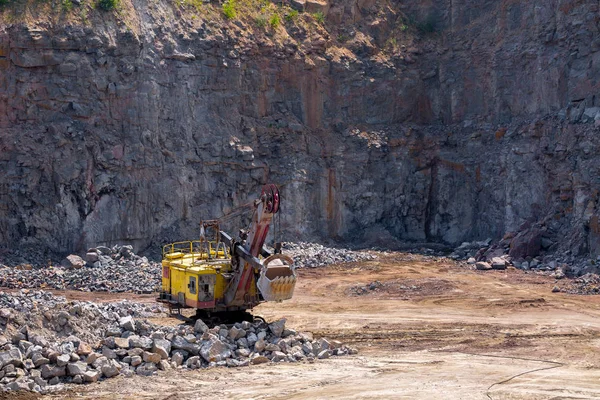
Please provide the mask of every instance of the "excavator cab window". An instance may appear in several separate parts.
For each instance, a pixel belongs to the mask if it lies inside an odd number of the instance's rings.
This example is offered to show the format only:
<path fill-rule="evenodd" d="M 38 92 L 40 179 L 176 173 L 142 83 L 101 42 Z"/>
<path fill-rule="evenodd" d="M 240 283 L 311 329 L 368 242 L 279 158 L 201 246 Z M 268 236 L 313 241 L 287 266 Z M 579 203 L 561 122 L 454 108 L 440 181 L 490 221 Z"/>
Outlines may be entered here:
<path fill-rule="evenodd" d="M 188 287 L 191 294 L 196 294 L 196 277 L 190 277 Z"/>

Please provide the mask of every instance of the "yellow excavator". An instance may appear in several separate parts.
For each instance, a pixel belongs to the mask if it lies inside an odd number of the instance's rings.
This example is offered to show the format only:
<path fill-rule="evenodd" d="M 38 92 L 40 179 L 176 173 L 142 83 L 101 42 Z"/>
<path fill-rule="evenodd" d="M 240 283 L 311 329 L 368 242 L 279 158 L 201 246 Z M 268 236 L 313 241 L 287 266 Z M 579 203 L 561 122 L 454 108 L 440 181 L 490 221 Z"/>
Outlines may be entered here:
<path fill-rule="evenodd" d="M 236 239 L 220 230 L 219 220 L 202 221 L 199 240 L 171 243 L 163 246 L 162 275 L 162 289 L 157 300 L 167 304 L 173 313 L 180 313 L 181 308 L 196 308 L 198 317 L 215 317 L 245 311 L 265 301 L 282 301 L 292 298 L 297 276 L 291 257 L 281 254 L 281 245 L 276 245 L 273 253 L 267 250 L 264 245 L 273 217 L 279 211 L 280 199 L 278 188 L 272 184 L 263 186 L 260 197 L 252 203 L 254 210 L 250 227 L 247 231 L 240 230 L 240 237 Z"/>

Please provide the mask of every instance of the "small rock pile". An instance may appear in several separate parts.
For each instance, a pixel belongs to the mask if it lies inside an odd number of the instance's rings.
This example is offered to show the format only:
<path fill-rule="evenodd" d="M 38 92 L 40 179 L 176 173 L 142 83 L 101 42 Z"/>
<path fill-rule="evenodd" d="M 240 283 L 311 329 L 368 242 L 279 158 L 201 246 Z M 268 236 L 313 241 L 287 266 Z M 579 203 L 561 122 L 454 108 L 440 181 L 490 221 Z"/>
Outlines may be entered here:
<path fill-rule="evenodd" d="M 154 375 L 158 370 L 193 369 L 218 366 L 227 367 L 239 367 L 270 362 L 299 362 L 357 353 L 338 341 L 331 341 L 324 338 L 315 339 L 311 333 L 300 333 L 285 327 L 285 318 L 268 324 L 264 322 L 241 322 L 231 326 L 221 325 L 209 327 L 200 319 L 194 325 L 160 326 L 134 316 L 157 311 L 136 303 L 117 303 L 102 305 L 86 302 L 68 302 L 49 293 L 23 291 L 14 295 L 0 293 L 0 389 L 5 390 L 29 390 L 41 393 L 62 389 L 68 383 L 86 383 L 121 375 Z"/>
<path fill-rule="evenodd" d="M 294 243 L 287 242 L 282 244 L 285 253 L 293 258 L 295 265 L 299 268 L 315 268 L 333 264 L 371 260 L 376 259 L 376 256 L 364 251 L 355 251 L 347 249 L 333 248 L 323 246 L 319 244 L 302 242 Z"/>
<path fill-rule="evenodd" d="M 592 273 L 588 273 L 578 278 L 572 280 L 562 287 L 556 286 L 554 292 L 563 292 L 571 294 L 595 295 L 600 294 L 600 276 Z"/>
<path fill-rule="evenodd" d="M 161 271 L 161 263 L 151 262 L 145 257 L 141 257 L 133 253 L 132 246 L 117 246 L 110 248 L 101 246 L 88 250 L 85 261 L 76 255 L 69 256 L 63 261 L 61 266 L 44 267 L 12 268 L 0 265 L 0 286 L 8 288 L 46 288 L 60 290 L 64 289 L 87 291 L 151 293 L 159 290 Z"/>
<path fill-rule="evenodd" d="M 384 286 L 385 285 L 378 281 L 374 281 L 366 285 L 361 285 L 353 286 L 348 290 L 350 290 L 350 294 L 354 296 L 359 296 L 371 293 L 372 292 L 376 292 Z"/>

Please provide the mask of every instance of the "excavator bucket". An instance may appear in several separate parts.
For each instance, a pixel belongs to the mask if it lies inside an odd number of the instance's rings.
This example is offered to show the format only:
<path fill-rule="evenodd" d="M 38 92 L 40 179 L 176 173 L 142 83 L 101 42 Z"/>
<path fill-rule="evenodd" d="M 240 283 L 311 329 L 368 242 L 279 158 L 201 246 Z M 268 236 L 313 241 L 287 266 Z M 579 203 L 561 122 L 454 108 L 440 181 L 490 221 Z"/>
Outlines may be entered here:
<path fill-rule="evenodd" d="M 259 290 L 266 301 L 280 301 L 292 298 L 296 280 L 296 274 L 292 259 L 288 256 L 280 254 L 275 254 L 268 257 L 264 260 L 263 264 L 257 284 Z"/>

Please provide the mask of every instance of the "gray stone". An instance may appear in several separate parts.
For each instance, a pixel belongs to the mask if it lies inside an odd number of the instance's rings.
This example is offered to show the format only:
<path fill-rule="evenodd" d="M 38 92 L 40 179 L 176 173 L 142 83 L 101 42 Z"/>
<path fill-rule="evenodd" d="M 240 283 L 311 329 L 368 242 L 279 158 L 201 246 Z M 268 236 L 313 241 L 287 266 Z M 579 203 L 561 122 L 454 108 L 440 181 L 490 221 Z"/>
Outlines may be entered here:
<path fill-rule="evenodd" d="M 501 270 L 505 270 L 506 268 L 506 262 L 503 258 L 499 257 L 493 257 L 491 261 L 491 265 L 492 269 Z"/>
<path fill-rule="evenodd" d="M 258 340 L 258 338 L 255 333 L 249 333 L 247 335 L 245 339 L 246 339 L 248 347 L 252 347 Z"/>
<path fill-rule="evenodd" d="M 132 316 L 128 315 L 130 316 L 126 316 L 119 319 L 119 326 L 124 329 L 131 332 L 135 332 L 135 321 L 134 321 Z"/>
<path fill-rule="evenodd" d="M 21 351 L 17 348 L 13 348 L 7 351 L 0 352 L 0 369 L 7 365 L 11 364 L 15 366 L 21 366 L 23 360 Z"/>
<path fill-rule="evenodd" d="M 200 333 L 204 333 L 208 331 L 209 329 L 209 327 L 200 319 L 198 319 L 195 323 L 194 327 L 194 331 Z"/>
<path fill-rule="evenodd" d="M 76 255 L 69 255 L 62 261 L 61 265 L 62 265 L 67 268 L 72 268 L 77 269 L 81 268 L 85 266 L 85 261 L 80 257 Z"/>
<path fill-rule="evenodd" d="M 272 343 L 268 343 L 265 347 L 264 350 L 267 351 L 273 351 L 271 352 L 277 351 L 281 351 L 281 347 L 277 345 Z"/>
<path fill-rule="evenodd" d="M 172 348 L 175 349 L 181 349 L 186 351 L 194 355 L 198 355 L 200 351 L 200 346 L 189 342 L 182 337 L 180 336 L 175 336 L 172 341 Z"/>
<path fill-rule="evenodd" d="M 153 343 L 152 339 L 146 337 L 142 337 L 135 335 L 129 337 L 129 346 L 132 348 L 140 348 L 144 349 L 149 350 L 152 348 Z"/>
<path fill-rule="evenodd" d="M 331 355 L 331 351 L 329 350 L 323 350 L 318 354 L 317 358 L 320 359 L 326 359 L 330 357 Z"/>
<path fill-rule="evenodd" d="M 200 366 L 200 357 L 198 356 L 192 356 L 187 360 L 186 365 L 187 367 L 192 369 L 199 368 Z"/>
<path fill-rule="evenodd" d="M 259 353 L 265 350 L 266 344 L 267 343 L 263 340 L 265 339 L 260 339 L 255 343 L 254 348 L 254 350 Z"/>
<path fill-rule="evenodd" d="M 101 366 L 101 371 L 103 376 L 110 378 L 119 374 L 120 366 L 115 360 L 109 360 L 111 361 Z"/>
<path fill-rule="evenodd" d="M 42 366 L 41 371 L 41 376 L 42 378 L 47 380 L 56 377 L 61 377 L 66 375 L 66 370 L 64 366 L 58 367 L 60 366 L 51 366 L 47 364 Z"/>
<path fill-rule="evenodd" d="M 274 351 L 271 355 L 271 361 L 276 362 L 282 361 L 287 359 L 287 357 L 285 353 L 278 351 Z"/>
<path fill-rule="evenodd" d="M 67 366 L 67 370 L 69 375 L 71 376 L 82 375 L 86 372 L 87 368 L 87 363 L 81 362 L 76 362 L 74 363 L 69 363 Z"/>
<path fill-rule="evenodd" d="M 215 339 L 215 340 L 204 343 L 200 351 L 201 356 L 208 362 L 217 362 L 222 361 L 232 356 L 231 350 L 228 346 L 219 339 Z"/>
<path fill-rule="evenodd" d="M 131 359 L 131 363 L 130 361 L 131 366 L 136 367 L 142 363 L 142 357 L 138 356 L 132 356 Z"/>
<path fill-rule="evenodd" d="M 86 263 L 91 264 L 93 264 L 99 261 L 99 254 L 96 252 L 92 252 L 88 251 L 86 254 Z"/>
<path fill-rule="evenodd" d="M 162 359 L 168 359 L 171 349 L 171 342 L 167 340 L 161 339 L 155 339 L 154 342 L 153 349 L 152 347 L 152 352 L 159 354 Z"/>
<path fill-rule="evenodd" d="M 89 364 L 93 364 L 100 356 L 101 358 L 100 354 L 93 352 L 89 354 L 86 359 L 86 362 L 89 366 Z"/>
<path fill-rule="evenodd" d="M 175 363 L 176 366 L 178 366 L 182 365 L 184 358 L 181 352 L 174 352 L 174 353 L 171 358 L 172 362 Z"/>
<path fill-rule="evenodd" d="M 155 373 L 158 369 L 157 365 L 153 363 L 143 363 L 143 364 L 137 367 L 135 372 L 139 375 L 146 376 L 150 376 L 155 374 Z"/>
<path fill-rule="evenodd" d="M 492 268 L 492 267 L 489 263 L 485 262 L 478 262 L 475 264 L 477 270 L 491 270 Z"/>
<path fill-rule="evenodd" d="M 90 383 L 97 382 L 101 375 L 100 371 L 90 370 L 85 372 L 82 375 L 84 381 L 88 383 Z"/>
<path fill-rule="evenodd" d="M 285 328 L 286 319 L 284 318 L 281 319 L 270 324 L 269 323 L 269 328 L 272 333 L 277 337 L 281 337 Z"/>
<path fill-rule="evenodd" d="M 112 349 L 109 348 L 105 346 L 102 349 L 102 355 L 108 359 L 116 359 L 117 357 L 117 356 L 116 352 Z"/>
<path fill-rule="evenodd" d="M 59 367 L 66 366 L 70 361 L 70 355 L 66 354 L 60 354 L 56 359 L 56 363 Z"/>

